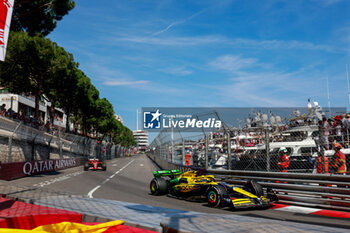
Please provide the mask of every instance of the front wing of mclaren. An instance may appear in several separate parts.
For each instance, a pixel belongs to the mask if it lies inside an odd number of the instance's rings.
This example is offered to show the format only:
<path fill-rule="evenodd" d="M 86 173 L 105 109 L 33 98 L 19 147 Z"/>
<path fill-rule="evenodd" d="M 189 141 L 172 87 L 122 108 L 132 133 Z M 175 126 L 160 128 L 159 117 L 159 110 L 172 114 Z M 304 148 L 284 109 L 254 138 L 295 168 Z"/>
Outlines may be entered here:
<path fill-rule="evenodd" d="M 224 185 L 228 191 L 228 195 L 225 197 L 223 197 L 223 201 L 229 206 L 235 208 L 233 209 L 255 208 L 268 208 L 271 204 L 273 202 L 277 201 L 277 196 L 273 193 L 275 192 L 268 191 L 270 192 L 266 195 L 262 196 L 259 197 L 254 194 L 243 189 L 232 185 L 224 184 Z"/>

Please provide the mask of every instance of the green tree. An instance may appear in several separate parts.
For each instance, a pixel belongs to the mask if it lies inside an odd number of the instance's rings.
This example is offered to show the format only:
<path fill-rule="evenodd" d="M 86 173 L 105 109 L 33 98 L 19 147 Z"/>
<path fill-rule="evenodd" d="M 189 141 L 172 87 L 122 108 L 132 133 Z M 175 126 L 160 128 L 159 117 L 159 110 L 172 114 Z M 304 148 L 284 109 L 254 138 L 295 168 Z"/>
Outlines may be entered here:
<path fill-rule="evenodd" d="M 67 124 L 69 127 L 69 117 L 70 113 L 68 109 L 63 106 L 60 102 L 64 102 L 69 105 L 69 101 L 66 101 L 74 92 L 73 88 L 76 88 L 77 84 L 77 80 L 75 75 L 75 71 L 78 65 L 74 60 L 73 55 L 67 52 L 61 47 L 56 46 L 55 49 L 55 60 L 50 70 L 50 78 L 46 80 L 44 84 L 43 91 L 45 95 L 51 103 L 49 115 L 50 115 L 51 124 L 54 125 L 54 120 L 55 108 L 57 104 L 65 110 L 68 110 L 67 119 Z"/>
<path fill-rule="evenodd" d="M 48 35 L 52 31 L 54 30 L 56 26 L 58 21 L 62 19 L 66 14 L 75 7 L 75 1 L 71 0 L 14 0 L 14 7 L 11 25 L 11 31 L 25 31 L 32 35 L 39 33 L 44 35 Z"/>
<path fill-rule="evenodd" d="M 29 79 L 27 80 L 23 80 L 24 76 L 28 75 L 28 72 L 30 72 L 29 68 L 27 64 L 31 62 L 31 59 L 29 55 L 23 56 L 28 49 L 29 43 L 26 33 L 11 33 L 9 38 L 9 42 L 7 48 L 6 60 L 4 62 L 0 62 L 0 78 L 2 85 L 7 85 L 13 92 L 18 93 L 24 92 L 30 89 L 31 87 Z"/>
<path fill-rule="evenodd" d="M 63 51 L 57 44 L 48 39 L 38 35 L 32 37 L 24 32 L 12 32 L 10 36 L 7 52 L 6 61 L 0 64 L 1 79 L 3 83 L 7 84 L 14 93 L 30 93 L 35 96 L 35 117 L 39 117 L 39 104 L 46 85 L 53 83 L 52 79 L 56 78 L 54 74 L 57 70 L 56 67 L 60 65 L 61 56 L 57 55 Z"/>
<path fill-rule="evenodd" d="M 39 103 L 43 94 L 47 97 L 51 103 L 51 109 L 50 113 L 53 124 L 53 118 L 54 108 L 56 105 L 64 109 L 67 115 L 67 129 L 69 129 L 69 121 L 71 114 L 76 130 L 79 124 L 84 135 L 93 132 L 102 139 L 106 139 L 126 147 L 136 144 L 131 131 L 115 119 L 113 107 L 111 103 L 105 98 L 100 99 L 98 91 L 87 76 L 78 68 L 78 64 L 74 60 L 73 55 L 69 53 L 50 40 L 40 35 L 30 36 L 25 32 L 12 32 L 10 36 L 7 52 L 6 62 L 0 63 L 0 81 L 2 85 L 6 85 L 10 88 L 12 92 L 20 94 L 25 93 L 32 93 L 35 97 L 35 117 L 39 117 Z"/>
<path fill-rule="evenodd" d="M 73 65 L 71 63 L 68 67 L 66 76 L 63 80 L 65 85 L 56 92 L 57 96 L 58 95 L 57 99 L 58 101 L 57 106 L 63 109 L 64 110 L 66 115 L 67 115 L 66 124 L 66 131 L 69 132 L 70 128 L 70 122 L 73 111 L 74 106 L 77 106 L 78 98 L 76 91 L 77 93 L 77 87 L 79 78 L 79 74 L 80 75 L 84 74 L 78 68 L 78 64 Z"/>
<path fill-rule="evenodd" d="M 90 119 L 93 114 L 95 110 L 96 102 L 99 98 L 99 93 L 97 89 L 92 85 L 90 79 L 82 72 L 78 77 L 77 89 L 75 95 L 76 102 L 74 102 L 73 112 L 76 129 L 78 124 L 80 125 L 84 135 L 91 131 L 91 123 Z"/>
<path fill-rule="evenodd" d="M 136 145 L 136 143 L 134 139 L 132 131 L 123 125 L 118 121 L 118 130 L 113 139 L 114 143 L 119 144 L 125 147 L 129 147 L 135 145 Z"/>
<path fill-rule="evenodd" d="M 95 108 L 92 116 L 90 120 L 91 120 L 91 124 L 95 131 L 101 134 L 101 140 L 103 140 L 106 136 L 110 134 L 110 132 L 113 128 L 113 120 L 115 120 L 114 116 L 114 112 L 112 104 L 105 98 L 101 98 L 103 99 L 97 99 L 96 102 Z"/>

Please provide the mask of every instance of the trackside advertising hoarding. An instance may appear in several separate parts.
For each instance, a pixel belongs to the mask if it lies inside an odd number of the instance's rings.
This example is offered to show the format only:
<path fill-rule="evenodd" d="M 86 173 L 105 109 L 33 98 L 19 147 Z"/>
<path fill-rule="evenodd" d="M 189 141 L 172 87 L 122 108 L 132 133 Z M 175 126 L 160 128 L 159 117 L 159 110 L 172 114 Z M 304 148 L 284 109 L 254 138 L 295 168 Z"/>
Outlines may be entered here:
<path fill-rule="evenodd" d="M 9 32 L 10 30 L 10 26 L 12 15 L 14 0 L 1 0 L 0 3 L 0 60 L 4 62 L 6 55 L 6 51 L 8 39 Z"/>
<path fill-rule="evenodd" d="M 82 159 L 78 158 L 71 158 L 67 159 L 63 159 L 41 160 L 27 162 L 23 162 L 3 163 L 0 169 L 0 180 L 10 180 L 27 176 L 31 176 L 33 175 L 65 169 L 81 165 Z"/>

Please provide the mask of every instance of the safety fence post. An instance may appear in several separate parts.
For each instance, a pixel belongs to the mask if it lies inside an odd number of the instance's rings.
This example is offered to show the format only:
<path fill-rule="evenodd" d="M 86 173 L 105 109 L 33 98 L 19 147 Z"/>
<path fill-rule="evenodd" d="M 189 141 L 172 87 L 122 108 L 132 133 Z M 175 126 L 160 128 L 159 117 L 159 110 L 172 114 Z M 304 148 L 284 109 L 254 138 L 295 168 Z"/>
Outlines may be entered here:
<path fill-rule="evenodd" d="M 32 143 L 31 148 L 31 161 L 35 161 L 35 143 L 36 137 L 39 135 L 37 134 L 36 134 L 33 139 L 31 145 Z"/>
<path fill-rule="evenodd" d="M 266 170 L 269 172 L 271 169 L 271 162 L 270 162 L 271 160 L 269 150 L 270 150 L 269 145 L 270 141 L 269 143 L 269 131 L 268 127 L 266 127 L 265 132 L 265 137 L 266 153 Z"/>
<path fill-rule="evenodd" d="M 208 169 L 208 163 L 209 165 L 208 160 L 208 154 L 209 140 L 208 136 L 206 134 L 205 139 L 205 168 Z"/>
<path fill-rule="evenodd" d="M 321 155 L 322 172 L 324 175 L 325 171 L 325 163 L 324 146 L 324 142 L 323 138 L 324 139 L 322 122 L 320 120 L 318 125 L 319 135 L 319 151 Z"/>
<path fill-rule="evenodd" d="M 230 132 L 228 132 L 227 135 L 227 145 L 228 161 L 228 170 L 231 170 L 231 161 L 232 163 L 231 158 L 231 143 Z"/>
<path fill-rule="evenodd" d="M 62 159 L 63 157 L 62 143 L 61 136 L 59 131 L 57 131 L 58 136 L 59 140 L 59 158 Z"/>
<path fill-rule="evenodd" d="M 182 165 L 184 165 L 185 157 L 185 139 L 182 139 Z"/>
<path fill-rule="evenodd" d="M 51 142 L 53 138 L 53 136 L 51 136 L 50 140 L 48 142 L 47 159 L 49 160 L 50 159 L 51 149 Z"/>
<path fill-rule="evenodd" d="M 9 136 L 8 152 L 8 161 L 9 163 L 12 162 L 12 142 L 14 135 L 15 134 L 22 123 L 21 121 L 16 127 L 14 131 L 11 136 Z"/>

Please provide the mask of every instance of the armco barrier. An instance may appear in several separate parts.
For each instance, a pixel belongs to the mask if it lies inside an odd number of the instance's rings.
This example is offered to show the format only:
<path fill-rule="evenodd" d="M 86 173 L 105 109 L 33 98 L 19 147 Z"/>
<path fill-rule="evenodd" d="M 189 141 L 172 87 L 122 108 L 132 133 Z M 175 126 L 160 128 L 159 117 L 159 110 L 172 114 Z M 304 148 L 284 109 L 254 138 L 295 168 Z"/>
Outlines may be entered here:
<path fill-rule="evenodd" d="M 7 163 L 1 164 L 0 173 L 0 180 L 10 180 L 23 177 L 28 176 L 50 172 L 69 168 L 79 166 L 83 163 L 81 158 L 70 158 L 68 159 L 64 159 L 44 160 L 40 160 L 29 162 L 21 162 Z"/>
<path fill-rule="evenodd" d="M 267 172 L 248 171 L 209 169 L 207 172 L 214 175 L 220 181 L 240 185 L 244 185 L 248 179 L 255 179 L 265 188 L 272 188 L 276 191 L 281 203 L 292 204 L 340 210 L 350 211 L 350 175 L 321 174 L 299 173 Z M 156 163 L 162 169 L 178 169 L 183 172 L 192 169 L 191 167 L 170 163 L 153 154 L 148 154 L 148 157 Z"/>

